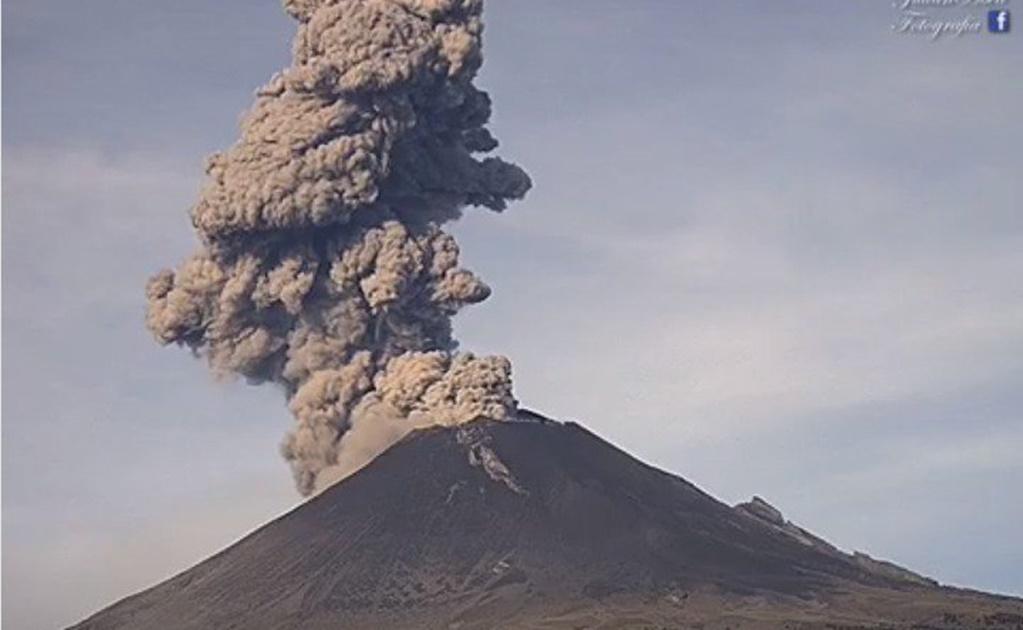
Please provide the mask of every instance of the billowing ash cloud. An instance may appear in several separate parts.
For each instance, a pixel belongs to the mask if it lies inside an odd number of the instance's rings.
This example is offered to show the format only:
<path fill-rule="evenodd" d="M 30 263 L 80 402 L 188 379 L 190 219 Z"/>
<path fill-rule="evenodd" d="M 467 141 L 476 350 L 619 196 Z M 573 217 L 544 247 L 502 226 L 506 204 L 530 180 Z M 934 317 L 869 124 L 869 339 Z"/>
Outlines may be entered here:
<path fill-rule="evenodd" d="M 302 494 L 308 494 L 355 469 L 413 427 L 428 424 L 459 424 L 481 417 L 505 419 L 515 412 L 510 364 L 506 358 L 457 352 L 450 319 L 463 306 L 484 300 L 491 291 L 477 276 L 459 266 L 459 246 L 441 227 L 469 204 L 502 211 L 507 200 L 523 197 L 531 183 L 522 169 L 494 157 L 474 158 L 498 146 L 485 127 L 491 113 L 488 95 L 471 84 L 481 64 L 481 0 L 284 0 L 286 10 L 300 22 L 291 65 L 258 91 L 256 103 L 243 121 L 241 139 L 231 148 L 208 159 L 208 181 L 190 215 L 203 246 L 176 271 L 162 270 L 148 284 L 148 327 L 162 344 L 184 344 L 203 356 L 217 374 L 240 374 L 253 383 L 274 382 L 284 387 L 297 424 L 281 445 Z"/>

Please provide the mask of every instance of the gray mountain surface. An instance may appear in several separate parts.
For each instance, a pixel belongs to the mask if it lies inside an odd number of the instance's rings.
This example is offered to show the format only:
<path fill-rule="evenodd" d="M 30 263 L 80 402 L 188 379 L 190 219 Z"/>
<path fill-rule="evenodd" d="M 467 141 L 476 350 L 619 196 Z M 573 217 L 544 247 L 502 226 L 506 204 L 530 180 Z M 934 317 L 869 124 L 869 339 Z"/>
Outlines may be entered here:
<path fill-rule="evenodd" d="M 574 423 L 558 423 L 526 411 L 521 422 L 478 421 L 460 427 L 424 429 L 411 434 L 360 471 L 207 560 L 158 585 L 115 604 L 73 627 L 77 630 L 349 629 L 592 628 L 816 629 L 831 628 L 990 628 L 1023 630 L 1023 600 L 949 588 L 893 564 L 861 554 L 848 555 L 784 519 L 780 511 L 758 498 L 732 509 L 681 478 L 647 466 Z"/>

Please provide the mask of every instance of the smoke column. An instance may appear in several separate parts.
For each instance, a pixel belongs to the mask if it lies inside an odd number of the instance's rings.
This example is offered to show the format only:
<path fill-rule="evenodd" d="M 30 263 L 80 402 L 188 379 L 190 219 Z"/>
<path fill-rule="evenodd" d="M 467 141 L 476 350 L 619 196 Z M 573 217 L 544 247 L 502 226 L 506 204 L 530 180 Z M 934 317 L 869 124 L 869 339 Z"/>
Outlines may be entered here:
<path fill-rule="evenodd" d="M 239 374 L 252 383 L 273 382 L 283 387 L 296 424 L 280 446 L 302 494 L 309 494 L 348 474 L 416 426 L 461 424 L 482 417 L 504 420 L 516 413 L 508 359 L 457 352 L 450 319 L 465 305 L 483 301 L 491 291 L 476 275 L 459 266 L 459 246 L 441 227 L 471 205 L 498 211 L 527 192 L 531 182 L 523 170 L 496 157 L 476 158 L 498 146 L 485 126 L 491 113 L 489 96 L 471 84 L 481 64 L 482 0 L 283 0 L 286 11 L 300 22 L 291 65 L 258 91 L 235 146 L 208 159 L 206 183 L 190 215 L 202 246 L 176 270 L 161 270 L 147 285 L 147 326 L 160 343 L 185 345 L 204 358 L 217 375 Z"/>

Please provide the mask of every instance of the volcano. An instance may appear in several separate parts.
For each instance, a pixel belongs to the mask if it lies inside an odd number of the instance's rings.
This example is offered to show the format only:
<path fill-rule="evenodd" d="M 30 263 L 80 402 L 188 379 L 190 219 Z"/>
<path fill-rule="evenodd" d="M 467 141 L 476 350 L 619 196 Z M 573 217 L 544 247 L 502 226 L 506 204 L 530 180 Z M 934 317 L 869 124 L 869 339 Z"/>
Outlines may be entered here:
<path fill-rule="evenodd" d="M 761 498 L 730 508 L 679 477 L 647 466 L 577 424 L 556 422 L 530 412 L 520 412 L 518 422 L 479 420 L 459 427 L 434 427 L 413 432 L 361 470 L 207 560 L 158 585 L 115 604 L 72 628 L 76 630 L 350 629 L 591 628 L 787 628 L 807 630 L 821 628 L 1023 628 L 1023 600 L 946 587 L 890 563 L 843 552 L 787 520 Z"/>

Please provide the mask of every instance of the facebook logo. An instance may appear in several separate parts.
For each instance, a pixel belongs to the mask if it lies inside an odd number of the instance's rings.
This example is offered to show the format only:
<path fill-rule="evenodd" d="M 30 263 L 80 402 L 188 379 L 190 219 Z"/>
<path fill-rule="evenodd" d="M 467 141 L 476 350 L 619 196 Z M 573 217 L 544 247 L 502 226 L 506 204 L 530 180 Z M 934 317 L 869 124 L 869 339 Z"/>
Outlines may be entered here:
<path fill-rule="evenodd" d="M 998 34 L 1009 33 L 1011 26 L 1011 13 L 1007 10 L 993 10 L 988 12 L 988 28 L 989 32 Z"/>

